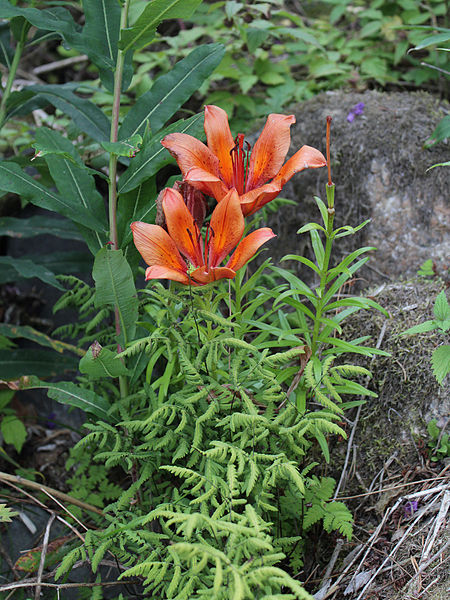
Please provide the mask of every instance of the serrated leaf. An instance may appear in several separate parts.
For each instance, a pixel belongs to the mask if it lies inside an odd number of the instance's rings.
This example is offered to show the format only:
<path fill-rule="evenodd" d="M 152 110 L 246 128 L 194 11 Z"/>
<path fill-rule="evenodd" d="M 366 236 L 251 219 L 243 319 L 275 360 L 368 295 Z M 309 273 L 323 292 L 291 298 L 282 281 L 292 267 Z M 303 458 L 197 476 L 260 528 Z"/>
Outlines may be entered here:
<path fill-rule="evenodd" d="M 19 513 L 10 508 L 5 505 L 7 504 L 0 503 L 0 523 L 11 522 L 13 517 L 17 516 Z"/>
<path fill-rule="evenodd" d="M 141 96 L 127 114 L 119 132 L 119 138 L 123 139 L 137 133 L 143 134 L 148 122 L 152 131 L 159 131 L 164 125 L 201 85 L 217 66 L 224 56 L 225 48 L 220 44 L 210 44 L 200 46 L 194 50 L 185 58 L 177 63 L 170 72 L 159 77 L 153 85 L 150 91 Z"/>
<path fill-rule="evenodd" d="M 450 372 L 450 345 L 441 345 L 433 351 L 431 361 L 433 372 L 439 384 L 443 385 L 442 384 L 445 378 Z"/>
<path fill-rule="evenodd" d="M 101 145 L 106 151 L 117 156 L 124 156 L 132 158 L 139 152 L 143 141 L 142 137 L 138 134 L 135 134 L 130 137 L 122 140 L 118 142 L 102 142 Z"/>
<path fill-rule="evenodd" d="M 444 321 L 450 319 L 450 307 L 446 295 L 445 290 L 442 290 L 436 298 L 433 310 L 435 316 L 438 321 Z"/>
<path fill-rule="evenodd" d="M 399 335 L 403 336 L 404 335 L 412 335 L 420 333 L 424 333 L 436 329 L 436 324 L 435 322 L 431 320 L 427 320 L 427 321 L 412 327 L 401 333 Z"/>
<path fill-rule="evenodd" d="M 17 379 L 25 375 L 34 375 L 40 377 L 50 377 L 61 376 L 64 371 L 76 371 L 78 361 L 75 357 L 64 355 L 48 350 L 44 350 L 33 348 L 26 349 L 0 350 L 0 379 L 7 380 L 12 380 Z"/>
<path fill-rule="evenodd" d="M 96 289 L 93 302 L 96 307 L 109 305 L 117 308 L 120 326 L 120 342 L 123 348 L 134 338 L 138 313 L 138 301 L 132 271 L 121 250 L 111 250 L 103 248 L 96 254 L 92 275 L 96 285 Z"/>
<path fill-rule="evenodd" d="M 134 189 L 144 181 L 154 175 L 164 166 L 173 161 L 168 151 L 161 145 L 161 141 L 165 135 L 175 132 L 187 133 L 195 137 L 201 137 L 203 130 L 203 114 L 199 114 L 185 120 L 180 120 L 161 131 L 148 142 L 144 141 L 144 146 L 137 156 L 131 162 L 129 167 L 119 179 L 118 190 L 120 194 L 126 193 Z"/>
<path fill-rule="evenodd" d="M 132 48 L 136 51 L 149 44 L 154 38 L 158 26 L 163 20 L 176 18 L 183 19 L 189 18 L 202 0 L 152 0 L 145 8 L 137 20 L 133 27 L 122 30 L 119 46 L 122 50 L 126 51 Z"/>
<path fill-rule="evenodd" d="M 122 360 L 117 358 L 117 354 L 106 348 L 101 348 L 100 351 L 96 351 L 96 346 L 93 344 L 79 362 L 79 368 L 80 372 L 87 375 L 93 380 L 103 377 L 108 377 L 115 378 L 124 375 L 128 375 L 129 371 L 126 367 Z"/>

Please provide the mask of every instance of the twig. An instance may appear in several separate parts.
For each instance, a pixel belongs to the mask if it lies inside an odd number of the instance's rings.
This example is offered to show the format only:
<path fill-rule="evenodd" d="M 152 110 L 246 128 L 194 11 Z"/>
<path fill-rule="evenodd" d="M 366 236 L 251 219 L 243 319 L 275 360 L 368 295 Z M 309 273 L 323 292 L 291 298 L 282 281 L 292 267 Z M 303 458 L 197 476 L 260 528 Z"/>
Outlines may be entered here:
<path fill-rule="evenodd" d="M 2 472 L 0 472 L 0 481 L 2 480 L 7 482 L 11 482 L 24 485 L 28 487 L 45 493 L 48 492 L 53 495 L 70 504 L 73 504 L 88 511 L 104 516 L 102 511 L 96 507 L 79 500 L 64 493 L 49 487 L 27 479 Z"/>
<path fill-rule="evenodd" d="M 52 500 L 57 504 L 66 512 L 83 528 L 87 531 L 89 529 L 70 511 L 55 497 L 46 490 L 41 490 Z"/>
<path fill-rule="evenodd" d="M 64 589 L 84 587 L 108 587 L 120 585 L 125 585 L 138 584 L 142 583 L 141 580 L 136 579 L 136 580 L 108 582 L 79 583 L 69 583 L 61 584 L 45 583 L 43 582 L 39 584 L 36 581 L 24 580 L 20 582 L 8 584 L 0 587 L 0 592 L 5 591 L 27 587 L 35 587 L 38 585 L 45 587 L 56 588 L 57 590 Z"/>
<path fill-rule="evenodd" d="M 49 519 L 45 530 L 42 548 L 39 566 L 37 576 L 37 583 L 35 591 L 35 600 L 40 600 L 41 588 L 42 576 L 44 568 L 48 545 L 50 530 L 53 523 L 55 519 L 55 514 L 51 514 Z"/>
<path fill-rule="evenodd" d="M 395 486 L 384 488 L 355 495 L 349 496 L 341 496 L 337 499 L 342 501 L 354 499 L 382 493 L 398 489 L 432 481 L 445 480 L 449 477 L 441 477 L 437 477 L 399 484 Z"/>
<path fill-rule="evenodd" d="M 331 582 L 331 576 L 334 566 L 341 551 L 344 543 L 342 539 L 339 539 L 337 542 L 331 558 L 322 581 L 321 586 L 318 592 L 314 596 L 315 600 L 323 600 L 326 596 L 326 592 L 327 592 Z"/>
<path fill-rule="evenodd" d="M 79 62 L 84 62 L 88 60 L 88 55 L 80 55 L 78 56 L 71 57 L 39 66 L 33 69 L 32 72 L 35 75 L 40 75 L 38 74 L 49 72 L 66 67 Z"/>

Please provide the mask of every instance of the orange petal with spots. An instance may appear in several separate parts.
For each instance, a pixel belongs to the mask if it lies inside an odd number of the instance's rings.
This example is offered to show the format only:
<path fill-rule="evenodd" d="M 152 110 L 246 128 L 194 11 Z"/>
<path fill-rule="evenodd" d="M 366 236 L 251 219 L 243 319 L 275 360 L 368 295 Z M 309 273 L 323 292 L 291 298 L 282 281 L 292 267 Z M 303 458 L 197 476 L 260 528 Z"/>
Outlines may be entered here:
<path fill-rule="evenodd" d="M 234 189 L 229 191 L 225 197 L 218 203 L 213 212 L 210 223 L 211 235 L 211 241 L 209 245 L 208 258 L 208 264 L 212 266 L 218 266 L 223 260 L 239 242 L 244 231 L 245 225 L 238 194 Z"/>
<path fill-rule="evenodd" d="M 227 186 L 232 188 L 233 174 L 232 162 L 230 152 L 235 144 L 230 130 L 227 113 L 219 107 L 212 105 L 206 105 L 205 110 L 204 128 L 206 134 L 208 147 L 218 159 L 221 177 Z"/>
<path fill-rule="evenodd" d="M 275 237 L 277 237 L 270 228 L 261 228 L 247 235 L 240 243 L 231 257 L 226 266 L 230 269 L 237 271 L 247 263 L 255 254 L 262 244 Z"/>
<path fill-rule="evenodd" d="M 178 282 L 187 285 L 191 283 L 187 274 L 171 268 L 155 265 L 147 268 L 145 273 L 146 277 L 145 278 L 146 280 L 157 279 L 166 279 Z"/>
<path fill-rule="evenodd" d="M 235 271 L 229 268 L 225 267 L 211 267 L 207 272 L 205 266 L 202 266 L 191 273 L 191 277 L 193 281 L 203 285 L 225 278 L 228 279 L 233 279 L 237 273 Z"/>
<path fill-rule="evenodd" d="M 130 227 L 132 229 L 134 242 L 137 249 L 147 264 L 151 267 L 156 266 L 163 267 L 183 273 L 186 273 L 187 267 L 174 242 L 166 231 L 161 226 L 138 222 L 133 222 Z"/>
<path fill-rule="evenodd" d="M 291 115 L 270 114 L 264 128 L 251 153 L 248 178 L 246 186 L 246 190 L 251 190 L 264 184 L 278 173 L 283 164 L 290 145 L 290 127 L 295 121 L 295 117 Z"/>
<path fill-rule="evenodd" d="M 193 167 L 185 174 L 185 181 L 187 182 L 200 191 L 215 198 L 219 203 L 227 193 L 229 191 L 227 187 L 221 179 L 215 175 L 199 167 Z"/>
<path fill-rule="evenodd" d="M 202 251 L 199 238 L 199 232 L 189 211 L 180 193 L 172 188 L 166 188 L 162 194 L 162 204 L 165 216 L 167 228 L 170 236 L 181 254 L 188 258 L 191 263 L 196 266 L 203 264 L 203 260 Z"/>
<path fill-rule="evenodd" d="M 218 159 L 208 147 L 199 140 L 187 134 L 179 133 L 174 133 L 166 135 L 160 143 L 169 150 L 170 154 L 175 158 L 184 177 L 191 167 L 196 166 L 218 177 L 220 176 L 219 163 Z"/>

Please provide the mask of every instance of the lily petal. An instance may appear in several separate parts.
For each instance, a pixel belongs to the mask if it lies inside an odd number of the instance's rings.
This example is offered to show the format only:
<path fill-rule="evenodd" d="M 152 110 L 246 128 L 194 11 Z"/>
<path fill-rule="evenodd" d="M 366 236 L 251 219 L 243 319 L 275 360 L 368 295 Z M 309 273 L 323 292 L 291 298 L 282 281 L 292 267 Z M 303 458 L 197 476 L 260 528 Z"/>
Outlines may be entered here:
<path fill-rule="evenodd" d="M 253 257 L 262 244 L 276 236 L 270 228 L 261 228 L 246 236 L 237 247 L 227 264 L 226 267 L 235 271 L 239 270 L 242 267 Z"/>
<path fill-rule="evenodd" d="M 227 194 L 217 205 L 214 210 L 211 217 L 210 226 L 212 233 L 211 241 L 209 247 L 208 264 L 214 267 L 222 262 L 222 261 L 237 244 L 241 238 L 244 231 L 245 225 L 238 194 L 236 190 L 232 189 Z"/>
<path fill-rule="evenodd" d="M 203 264 L 203 256 L 198 234 L 198 229 L 195 225 L 194 219 L 186 205 L 180 193 L 172 188 L 167 188 L 163 190 L 162 204 L 166 221 L 167 228 L 171 239 L 174 241 L 177 248 L 181 254 L 188 258 L 191 263 L 196 266 Z"/>
<path fill-rule="evenodd" d="M 157 266 L 182 273 L 186 273 L 187 267 L 185 262 L 179 253 L 177 248 L 174 242 L 166 231 L 161 226 L 140 222 L 133 222 L 130 226 L 132 230 L 135 246 L 145 261 L 150 267 Z"/>
<path fill-rule="evenodd" d="M 219 160 L 208 147 L 199 140 L 187 134 L 181 133 L 174 133 L 166 135 L 160 143 L 169 150 L 170 154 L 175 158 L 184 178 L 190 167 L 197 166 L 214 175 L 220 178 Z"/>
<path fill-rule="evenodd" d="M 219 177 L 199 167 L 191 167 L 186 174 L 184 180 L 200 191 L 215 198 L 218 202 L 229 192 L 228 188 Z"/>
<path fill-rule="evenodd" d="M 241 206 L 244 216 L 248 216 L 254 213 L 267 203 L 276 198 L 284 186 L 291 178 L 296 173 L 308 168 L 318 168 L 326 165 L 326 161 L 321 152 L 314 148 L 304 145 L 283 165 L 278 173 L 272 181 L 258 188 L 251 190 L 240 197 Z"/>
<path fill-rule="evenodd" d="M 188 275 L 177 270 L 166 267 L 156 265 L 147 268 L 145 273 L 146 277 L 145 276 L 146 281 L 152 279 L 167 279 L 181 283 L 187 285 L 194 282 L 190 282 Z"/>
<path fill-rule="evenodd" d="M 191 273 L 191 277 L 193 281 L 203 285 L 225 278 L 228 279 L 233 279 L 237 273 L 235 271 L 229 268 L 225 267 L 212 267 L 207 271 L 204 265 Z"/>
<path fill-rule="evenodd" d="M 219 107 L 212 105 L 206 105 L 205 110 L 204 127 L 207 139 L 207 143 L 208 147 L 218 159 L 221 177 L 224 181 L 228 188 L 232 187 L 233 177 L 232 159 L 230 153 L 235 144 L 230 130 L 227 113 Z"/>
<path fill-rule="evenodd" d="M 290 127 L 296 120 L 294 115 L 270 114 L 267 120 L 263 130 L 252 150 L 250 160 L 248 180 L 246 184 L 246 189 L 251 190 L 262 185 L 275 176 L 279 171 L 283 164 L 290 145 Z"/>

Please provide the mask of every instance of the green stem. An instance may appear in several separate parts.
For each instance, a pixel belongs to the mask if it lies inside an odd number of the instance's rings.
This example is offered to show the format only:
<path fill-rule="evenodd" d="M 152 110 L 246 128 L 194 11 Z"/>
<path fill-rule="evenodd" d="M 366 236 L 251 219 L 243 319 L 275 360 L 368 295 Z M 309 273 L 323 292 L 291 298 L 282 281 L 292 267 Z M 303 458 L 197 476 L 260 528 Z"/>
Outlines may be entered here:
<path fill-rule="evenodd" d="M 16 74 L 20 59 L 22 55 L 24 49 L 26 38 L 26 33 L 28 30 L 24 27 L 21 38 L 17 43 L 14 56 L 8 76 L 7 82 L 5 88 L 0 105 L 0 130 L 1 130 L 6 120 L 6 106 L 10 96 L 12 87 Z"/>
<path fill-rule="evenodd" d="M 327 212 L 328 216 L 326 228 L 326 241 L 323 261 L 320 272 L 320 282 L 317 294 L 319 299 L 316 311 L 311 345 L 312 357 L 317 353 L 318 339 L 320 332 L 321 319 L 325 306 L 324 297 L 326 290 L 326 282 L 330 260 L 333 242 L 333 228 L 335 212 L 334 205 L 334 192 L 335 188 L 334 184 L 327 184 L 326 188 L 327 194 L 328 207 Z"/>
<path fill-rule="evenodd" d="M 117 228 L 117 184 L 116 186 L 118 156 L 111 153 L 109 163 L 109 212 L 110 240 L 112 243 L 112 249 L 116 251 L 119 247 Z M 124 51 L 118 49 L 114 79 L 113 101 L 111 125 L 110 136 L 110 142 L 117 142 L 118 134 L 121 92 L 123 78 L 123 74 L 125 55 Z M 127 25 L 130 0 L 125 0 L 122 10 L 121 17 L 120 30 L 126 29 Z"/>
<path fill-rule="evenodd" d="M 112 250 L 119 250 L 119 245 L 117 227 L 117 166 L 118 156 L 111 153 L 109 163 L 109 216 L 110 238 Z M 118 134 L 121 93 L 125 55 L 122 50 L 118 49 L 114 79 L 113 102 L 111 122 L 110 137 L 110 142 L 117 142 Z M 125 0 L 122 9 L 121 15 L 120 30 L 126 29 L 128 21 L 128 13 L 130 0 Z M 121 398 L 125 398 L 128 394 L 128 382 L 126 376 L 120 376 L 119 379 L 120 392 Z M 121 332 L 118 311 L 116 306 L 115 315 L 116 332 L 118 336 Z M 117 351 L 121 351 L 120 345 Z"/>

